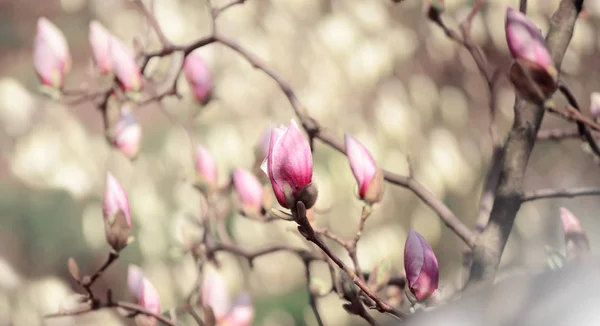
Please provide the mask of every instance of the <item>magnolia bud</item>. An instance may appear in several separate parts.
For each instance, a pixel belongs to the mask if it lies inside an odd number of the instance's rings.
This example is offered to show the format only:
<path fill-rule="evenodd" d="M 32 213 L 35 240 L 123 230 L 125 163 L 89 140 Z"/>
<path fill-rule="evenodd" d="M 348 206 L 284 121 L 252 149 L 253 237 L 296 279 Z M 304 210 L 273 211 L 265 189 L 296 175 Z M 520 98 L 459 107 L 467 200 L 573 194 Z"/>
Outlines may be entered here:
<path fill-rule="evenodd" d="M 229 298 L 228 288 L 227 284 L 221 275 L 216 272 L 209 272 L 203 279 L 201 291 L 201 301 L 203 306 L 211 307 L 215 317 L 218 322 L 222 321 L 227 315 L 231 307 L 231 304 Z"/>
<path fill-rule="evenodd" d="M 115 125 L 111 139 L 114 146 L 125 156 L 131 160 L 135 159 L 139 153 L 142 135 L 141 127 L 138 123 L 128 107 L 124 105 L 119 119 Z"/>
<path fill-rule="evenodd" d="M 254 315 L 254 309 L 252 303 L 252 299 L 248 293 L 242 293 L 238 298 L 235 303 L 233 307 L 223 320 L 221 324 L 225 326 L 247 326 L 251 325 Z"/>
<path fill-rule="evenodd" d="M 129 241 L 129 235 L 131 228 L 131 221 L 129 203 L 128 197 L 120 183 L 117 180 L 110 172 L 107 173 L 104 196 L 103 210 L 105 229 L 105 233 L 108 244 L 117 252 L 126 247 Z"/>
<path fill-rule="evenodd" d="M 350 166 L 359 186 L 359 197 L 372 204 L 380 201 L 383 196 L 384 183 L 382 171 L 378 168 L 374 160 L 366 148 L 352 136 L 346 133 L 345 140 L 345 150 Z"/>
<path fill-rule="evenodd" d="M 123 42 L 115 37 L 110 37 L 110 55 L 113 72 L 124 92 L 139 92 L 142 88 L 143 84 L 141 71 L 136 63 L 133 53 L 129 50 Z"/>
<path fill-rule="evenodd" d="M 591 114 L 594 118 L 595 119 L 599 119 L 600 117 L 600 94 L 599 92 L 595 92 L 591 94 L 590 99 L 590 108 Z"/>
<path fill-rule="evenodd" d="M 107 29 L 103 26 L 97 21 L 92 21 L 89 26 L 89 40 L 94 62 L 97 69 L 101 74 L 106 74 L 112 72 L 111 65 L 110 48 L 110 44 L 112 36 Z"/>
<path fill-rule="evenodd" d="M 205 182 L 211 185 L 216 185 L 217 181 L 218 172 L 216 163 L 212 155 L 204 146 L 198 145 L 196 150 L 195 157 L 195 168 L 197 175 L 201 177 L 203 182 Z"/>
<path fill-rule="evenodd" d="M 42 84 L 57 89 L 63 88 L 65 75 L 69 71 L 71 63 L 71 58 L 67 42 L 64 35 L 55 25 L 43 17 L 38 19 L 34 47 L 34 66 L 37 74 L 41 80 Z"/>
<path fill-rule="evenodd" d="M 421 235 L 412 229 L 407 238 L 404 250 L 404 267 L 409 290 L 416 297 L 417 301 L 422 301 L 428 298 L 438 287 L 438 280 L 439 276 L 438 263 L 434 253 L 431 247 Z"/>
<path fill-rule="evenodd" d="M 142 270 L 138 267 L 134 265 L 130 265 L 128 269 L 128 286 L 130 291 L 136 298 L 140 306 L 146 310 L 155 314 L 160 315 L 160 299 L 158 293 L 152 284 L 143 274 Z M 136 316 L 137 325 L 150 326 L 156 326 L 158 323 L 155 317 L 143 315 Z"/>
<path fill-rule="evenodd" d="M 193 52 L 186 56 L 184 63 L 183 71 L 192 91 L 193 94 L 196 100 L 203 104 L 207 103 L 211 100 L 212 91 L 214 87 L 211 73 L 205 61 L 199 54 Z"/>
<path fill-rule="evenodd" d="M 579 259 L 586 254 L 590 253 L 590 246 L 588 238 L 580 222 L 576 216 L 566 208 L 560 208 L 560 216 L 565 237 L 566 255 L 568 260 L 575 260 Z"/>
<path fill-rule="evenodd" d="M 290 208 L 286 201 L 285 188 L 290 187 L 291 194 L 295 199 L 303 189 L 316 197 L 316 188 L 306 188 L 312 183 L 313 168 L 312 155 L 309 143 L 303 135 L 295 121 L 292 119 L 289 127 L 280 126 L 279 128 L 273 128 L 271 132 L 269 150 L 267 160 L 267 173 L 271 182 L 275 195 L 280 205 L 287 208 Z M 307 197 L 305 205 L 309 208 L 315 203 L 317 197 L 311 198 Z"/>

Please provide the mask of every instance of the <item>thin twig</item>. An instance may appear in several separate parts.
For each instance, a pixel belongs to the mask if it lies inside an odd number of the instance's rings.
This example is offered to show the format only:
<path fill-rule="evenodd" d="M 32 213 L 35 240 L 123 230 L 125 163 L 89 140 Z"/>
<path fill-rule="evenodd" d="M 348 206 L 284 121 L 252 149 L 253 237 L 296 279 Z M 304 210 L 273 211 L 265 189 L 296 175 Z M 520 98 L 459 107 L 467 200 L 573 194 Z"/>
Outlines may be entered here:
<path fill-rule="evenodd" d="M 533 200 L 553 198 L 560 198 L 558 197 L 570 198 L 582 196 L 593 196 L 600 195 L 600 187 L 583 187 L 581 188 L 573 188 L 553 189 L 551 188 L 547 189 L 543 189 L 527 192 L 522 196 L 522 202 L 533 201 Z"/>

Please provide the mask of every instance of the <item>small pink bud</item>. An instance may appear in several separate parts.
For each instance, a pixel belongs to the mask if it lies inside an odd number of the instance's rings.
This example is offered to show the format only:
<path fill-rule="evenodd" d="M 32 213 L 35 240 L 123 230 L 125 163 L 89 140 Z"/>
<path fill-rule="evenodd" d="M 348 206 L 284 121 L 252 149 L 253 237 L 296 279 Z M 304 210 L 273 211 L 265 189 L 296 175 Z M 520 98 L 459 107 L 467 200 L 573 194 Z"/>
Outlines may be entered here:
<path fill-rule="evenodd" d="M 548 69 L 549 67 L 553 67 L 553 62 L 541 32 L 524 14 L 508 6 L 506 15 L 505 28 L 507 43 L 512 56 L 516 59 L 521 59 L 535 63 L 544 69 Z"/>
<path fill-rule="evenodd" d="M 599 119 L 600 117 L 600 94 L 599 92 L 595 92 L 591 94 L 591 106 L 590 108 L 591 114 L 595 119 Z"/>
<path fill-rule="evenodd" d="M 231 304 L 229 298 L 228 288 L 227 284 L 220 274 L 216 272 L 210 272 L 204 277 L 201 290 L 201 300 L 203 306 L 210 306 L 212 309 L 217 321 L 223 320 L 227 315 L 231 307 Z"/>
<path fill-rule="evenodd" d="M 111 37 L 109 46 L 110 50 L 111 65 L 114 73 L 122 89 L 126 92 L 136 92 L 142 89 L 142 75 L 133 55 L 123 42 L 115 37 Z"/>
<path fill-rule="evenodd" d="M 590 245 L 586 234 L 580 222 L 576 216 L 566 208 L 560 208 L 560 216 L 562 223 L 563 230 L 565 238 L 566 254 L 566 258 L 570 261 L 579 259 L 585 255 L 590 253 Z"/>
<path fill-rule="evenodd" d="M 197 101 L 205 105 L 210 99 L 214 87 L 210 70 L 203 58 L 199 54 L 192 52 L 186 56 L 183 68 L 184 73 L 187 80 Z"/>
<path fill-rule="evenodd" d="M 105 219 L 115 215 L 120 211 L 125 215 L 128 226 L 131 228 L 131 222 L 129 200 L 127 194 L 122 186 L 114 176 L 109 172 L 107 172 L 106 179 L 104 197 L 103 208 L 103 212 Z"/>
<path fill-rule="evenodd" d="M 242 204 L 246 206 L 260 211 L 261 207 L 263 190 L 263 186 L 255 175 L 245 169 L 237 168 L 233 174 L 233 181 L 235 189 L 240 199 Z"/>
<path fill-rule="evenodd" d="M 352 136 L 346 133 L 345 138 L 345 150 L 350 166 L 359 186 L 359 197 L 371 203 L 380 201 L 383 194 L 383 175 L 378 168 L 374 160 L 366 148 Z"/>
<path fill-rule="evenodd" d="M 136 158 L 139 153 L 142 135 L 141 127 L 137 122 L 133 114 L 126 108 L 125 108 L 114 128 L 114 135 L 113 144 L 123 155 L 130 159 Z"/>
<path fill-rule="evenodd" d="M 128 275 L 127 282 L 130 293 L 136 297 L 139 297 L 139 293 L 140 293 L 144 277 L 142 269 L 136 265 L 130 264 L 128 267 Z"/>
<path fill-rule="evenodd" d="M 272 129 L 267 163 L 268 174 L 271 181 L 274 193 L 280 205 L 284 207 L 289 208 L 286 202 L 285 188 L 289 187 L 292 196 L 297 197 L 307 186 L 311 185 L 313 172 L 313 166 L 312 155 L 309 143 L 300 130 L 296 122 L 292 119 L 288 128 L 282 126 Z M 307 205 L 308 208 L 313 205 Z"/>
<path fill-rule="evenodd" d="M 251 325 L 254 315 L 254 309 L 252 305 L 251 297 L 246 293 L 242 293 L 238 298 L 235 303 L 233 308 L 220 324 L 220 325 L 225 326 L 247 326 Z"/>
<path fill-rule="evenodd" d="M 580 222 L 576 216 L 566 208 L 560 208 L 560 216 L 562 223 L 563 229 L 565 234 L 572 233 L 584 233 L 583 229 Z"/>
<path fill-rule="evenodd" d="M 409 289 L 415 296 L 418 301 L 422 301 L 429 297 L 438 287 L 438 280 L 439 276 L 438 263 L 434 253 L 431 247 L 421 235 L 412 229 L 407 238 L 404 250 L 404 264 L 405 272 Z"/>
<path fill-rule="evenodd" d="M 89 40 L 92 52 L 94 62 L 98 71 L 102 74 L 106 74 L 111 72 L 110 44 L 112 36 L 108 30 L 101 24 L 97 21 L 92 21 L 89 26 Z"/>
<path fill-rule="evenodd" d="M 211 153 L 207 149 L 200 145 L 197 148 L 195 158 L 195 165 L 196 173 L 200 176 L 207 182 L 211 184 L 216 184 L 218 175 L 216 163 Z"/>
<path fill-rule="evenodd" d="M 141 269 L 135 265 L 129 265 L 128 270 L 128 277 L 127 281 L 129 289 L 132 295 L 134 295 L 138 301 L 139 305 L 146 310 L 156 314 L 160 314 L 160 299 L 156 290 L 149 280 L 144 275 Z M 145 326 L 157 325 L 157 320 L 153 317 L 141 315 L 136 316 L 136 322 Z"/>
<path fill-rule="evenodd" d="M 42 17 L 38 19 L 34 47 L 34 66 L 42 84 L 58 89 L 63 87 L 64 83 L 65 74 L 70 70 L 71 58 L 67 42 L 64 35 L 55 25 L 45 18 Z"/>

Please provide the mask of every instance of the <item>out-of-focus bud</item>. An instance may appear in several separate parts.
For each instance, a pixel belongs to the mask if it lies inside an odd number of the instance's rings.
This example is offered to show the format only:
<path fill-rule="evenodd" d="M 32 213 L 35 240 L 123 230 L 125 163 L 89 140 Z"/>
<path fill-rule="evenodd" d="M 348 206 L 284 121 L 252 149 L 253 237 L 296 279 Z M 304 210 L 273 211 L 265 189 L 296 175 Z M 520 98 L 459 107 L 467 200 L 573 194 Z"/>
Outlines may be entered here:
<path fill-rule="evenodd" d="M 580 222 L 576 216 L 566 208 L 560 208 L 560 216 L 565 237 L 566 255 L 567 260 L 571 261 L 574 260 L 578 260 L 585 255 L 590 253 L 591 250 L 588 238 Z"/>
<path fill-rule="evenodd" d="M 109 172 L 107 172 L 103 205 L 103 213 L 105 225 L 105 233 L 108 244 L 117 252 L 126 247 L 129 241 L 129 235 L 131 228 L 131 222 L 129 202 L 126 192 L 116 178 Z"/>
<path fill-rule="evenodd" d="M 270 126 L 264 130 L 255 148 L 255 154 L 258 160 L 262 161 L 268 156 L 270 143 L 271 133 L 273 128 L 274 127 Z"/>
<path fill-rule="evenodd" d="M 186 56 L 184 63 L 183 70 L 190 87 L 195 98 L 199 103 L 205 104 L 210 101 L 214 86 L 211 72 L 204 59 L 196 52 L 192 52 Z"/>
<path fill-rule="evenodd" d="M 219 322 L 223 320 L 227 315 L 231 308 L 231 303 L 229 297 L 228 288 L 227 284 L 220 274 L 216 272 L 210 272 L 204 277 L 201 290 L 201 299 L 202 305 L 212 308 L 216 321 Z"/>
<path fill-rule="evenodd" d="M 515 61 L 510 69 L 509 77 L 515 88 L 524 99 L 534 103 L 541 103 L 547 99 L 556 90 L 557 84 L 558 73 L 553 63 L 552 59 L 540 30 L 522 13 L 514 9 L 509 7 L 506 14 L 505 29 L 507 44 L 511 54 Z"/>
<path fill-rule="evenodd" d="M 157 291 L 148 279 L 144 276 L 142 270 L 137 266 L 131 264 L 128 268 L 128 278 L 127 280 L 130 293 L 135 296 L 140 306 L 146 310 L 155 314 L 160 315 L 160 299 Z M 140 315 L 135 317 L 138 325 L 149 326 L 157 325 L 157 321 L 155 317 Z"/>
<path fill-rule="evenodd" d="M 312 207 L 316 201 L 318 192 L 316 186 L 312 184 L 313 166 L 312 155 L 309 143 L 300 130 L 293 118 L 290 123 L 289 127 L 281 126 L 278 128 L 273 128 L 271 132 L 269 150 L 267 160 L 267 170 L 276 198 L 281 206 L 288 208 L 297 201 L 302 201 L 305 205 L 307 209 Z M 286 196 L 286 188 L 290 190 L 287 198 Z"/>
<path fill-rule="evenodd" d="M 439 276 L 438 263 L 435 255 L 431 247 L 421 235 L 412 229 L 407 238 L 404 250 L 404 267 L 409 290 L 415 296 L 417 301 L 422 301 L 428 298 L 438 287 L 438 280 Z"/>
<path fill-rule="evenodd" d="M 141 127 L 128 106 L 123 106 L 119 119 L 115 124 L 111 139 L 113 145 L 125 156 L 129 159 L 132 160 L 136 158 L 139 152 L 141 143 L 142 133 Z"/>
<path fill-rule="evenodd" d="M 142 75 L 138 66 L 136 63 L 133 53 L 126 46 L 123 42 L 115 37 L 110 37 L 110 48 L 111 67 L 123 91 L 127 93 L 136 93 L 142 89 L 143 84 Z"/>
<path fill-rule="evenodd" d="M 383 173 L 377 166 L 374 160 L 366 148 L 352 136 L 346 133 L 345 138 L 345 151 L 352 171 L 357 181 L 359 189 L 359 193 L 358 194 L 360 198 L 371 204 L 378 202 L 382 199 L 383 195 L 384 185 Z"/>
<path fill-rule="evenodd" d="M 254 309 L 252 303 L 252 299 L 248 293 L 242 293 L 238 298 L 235 303 L 233 308 L 227 315 L 219 325 L 220 326 L 247 326 L 251 325 L 254 315 Z"/>
<path fill-rule="evenodd" d="M 212 155 L 204 146 L 198 145 L 196 149 L 195 158 L 195 168 L 197 176 L 201 179 L 201 183 L 205 183 L 209 185 L 209 186 L 213 186 L 217 184 L 218 172 L 216 163 Z"/>
<path fill-rule="evenodd" d="M 233 183 L 236 191 L 244 208 L 251 210 L 257 213 L 262 209 L 262 203 L 263 187 L 257 177 L 247 170 L 240 168 L 236 168 L 233 174 Z"/>
<path fill-rule="evenodd" d="M 97 21 L 92 21 L 89 26 L 89 40 L 95 65 L 98 71 L 102 74 L 107 74 L 111 72 L 111 63 L 110 44 L 112 36 L 108 30 L 101 24 Z"/>
<path fill-rule="evenodd" d="M 56 89 L 61 89 L 64 85 L 65 74 L 69 71 L 71 63 L 71 58 L 70 53 L 66 39 L 63 33 L 52 23 L 44 17 L 38 18 L 34 47 L 34 65 L 36 72 L 40 79 L 43 85 Z"/>
<path fill-rule="evenodd" d="M 592 117 L 597 120 L 600 119 L 600 94 L 599 92 L 595 92 L 591 94 L 590 99 L 590 104 L 591 102 L 590 109 Z"/>

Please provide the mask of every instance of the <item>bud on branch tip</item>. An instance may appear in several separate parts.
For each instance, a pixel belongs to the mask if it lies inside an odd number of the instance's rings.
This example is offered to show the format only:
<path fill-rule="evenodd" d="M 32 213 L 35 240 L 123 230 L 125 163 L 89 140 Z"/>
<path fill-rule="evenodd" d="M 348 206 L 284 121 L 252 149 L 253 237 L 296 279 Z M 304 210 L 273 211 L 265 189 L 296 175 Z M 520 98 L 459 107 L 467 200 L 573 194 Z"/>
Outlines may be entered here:
<path fill-rule="evenodd" d="M 195 98 L 199 103 L 205 104 L 210 100 L 214 86 L 212 76 L 208 66 L 203 58 L 198 54 L 193 52 L 186 56 L 184 62 L 183 71 Z"/>
<path fill-rule="evenodd" d="M 418 301 L 422 301 L 428 298 L 438 287 L 439 272 L 437 259 L 431 247 L 421 235 L 412 229 L 407 238 L 404 250 L 404 266 L 409 290 L 413 293 Z"/>
<path fill-rule="evenodd" d="M 352 171 L 358 184 L 359 190 L 358 196 L 371 204 L 381 200 L 383 193 L 383 174 L 378 168 L 373 158 L 366 148 L 360 142 L 350 135 L 346 133 L 345 138 L 345 151 Z"/>
<path fill-rule="evenodd" d="M 43 84 L 52 88 L 59 89 L 64 86 L 64 82 L 65 74 L 69 71 L 71 63 L 71 56 L 65 36 L 54 24 L 44 17 L 38 18 L 34 47 L 34 66 L 37 74 Z"/>

